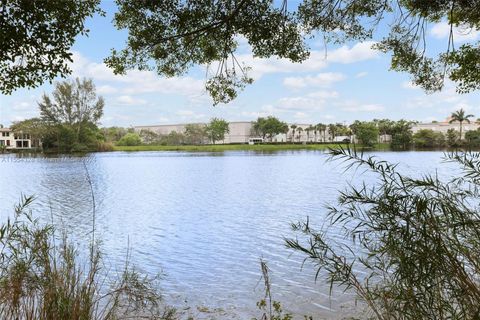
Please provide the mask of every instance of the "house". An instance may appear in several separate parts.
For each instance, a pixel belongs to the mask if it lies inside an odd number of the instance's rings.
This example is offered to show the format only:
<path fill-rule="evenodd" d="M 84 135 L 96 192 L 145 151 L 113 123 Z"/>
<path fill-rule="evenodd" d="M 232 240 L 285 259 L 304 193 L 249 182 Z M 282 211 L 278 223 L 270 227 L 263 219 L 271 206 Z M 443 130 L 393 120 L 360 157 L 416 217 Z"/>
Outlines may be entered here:
<path fill-rule="evenodd" d="M 41 146 L 41 142 L 37 140 L 32 140 L 30 135 L 26 133 L 17 133 L 13 132 L 10 128 L 0 128 L 0 149 L 14 150 L 19 149 L 27 149 L 36 148 Z"/>

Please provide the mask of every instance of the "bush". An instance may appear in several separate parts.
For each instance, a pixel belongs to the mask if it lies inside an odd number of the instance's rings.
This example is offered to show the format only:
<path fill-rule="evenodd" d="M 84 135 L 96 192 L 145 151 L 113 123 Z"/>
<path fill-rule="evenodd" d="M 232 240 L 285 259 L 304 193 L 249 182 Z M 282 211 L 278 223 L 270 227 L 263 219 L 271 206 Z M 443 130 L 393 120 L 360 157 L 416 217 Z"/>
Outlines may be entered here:
<path fill-rule="evenodd" d="M 124 270 L 119 277 L 114 279 L 111 287 L 105 288 L 107 275 L 102 272 L 102 257 L 98 247 L 91 242 L 87 266 L 79 261 L 77 250 L 69 243 L 65 235 L 57 244 L 53 226 L 41 226 L 28 209 L 34 198 L 25 197 L 20 205 L 16 206 L 14 217 L 0 226 L 0 319 L 39 319 L 100 320 L 127 318 L 134 318 L 141 314 L 143 318 L 158 319 L 175 319 L 175 310 L 160 306 L 161 297 L 152 279 L 140 275 L 127 262 Z"/>
<path fill-rule="evenodd" d="M 413 140 L 415 147 L 422 148 L 427 148 L 440 147 L 445 146 L 445 136 L 440 132 L 436 132 L 432 130 L 428 129 L 422 129 L 413 135 Z"/>
<path fill-rule="evenodd" d="M 367 147 L 372 147 L 378 142 L 379 130 L 374 122 L 357 122 L 355 128 L 355 134 L 360 143 Z"/>
<path fill-rule="evenodd" d="M 460 145 L 460 136 L 458 131 L 452 128 L 447 130 L 446 138 L 446 142 L 449 147 L 456 147 Z"/>
<path fill-rule="evenodd" d="M 480 131 L 476 130 L 470 130 L 472 131 L 467 131 L 465 134 L 465 139 L 469 147 L 479 147 L 480 145 Z"/>
<path fill-rule="evenodd" d="M 138 146 L 142 144 L 141 137 L 136 133 L 128 133 L 122 137 L 117 143 L 118 146 Z"/>
<path fill-rule="evenodd" d="M 316 264 L 332 285 L 336 284 L 353 291 L 366 303 L 377 319 L 480 319 L 480 213 L 477 208 L 480 195 L 480 153 L 452 154 L 445 159 L 458 163 L 463 169 L 464 175 L 445 182 L 435 175 L 418 178 L 403 175 L 397 171 L 396 166 L 370 157 L 365 159 L 353 150 L 331 150 L 331 158 L 348 162 L 349 166 L 362 167 L 373 172 L 378 178 L 378 182 L 370 188 L 363 184 L 358 187 L 350 187 L 340 194 L 338 205 L 327 208 L 330 223 L 337 226 L 337 230 L 343 230 L 345 239 L 333 241 L 325 230 L 316 230 L 309 225 L 308 221 L 295 224 L 293 228 L 304 235 L 305 241 L 294 239 L 287 240 L 288 246 L 306 255 L 307 259 Z"/>

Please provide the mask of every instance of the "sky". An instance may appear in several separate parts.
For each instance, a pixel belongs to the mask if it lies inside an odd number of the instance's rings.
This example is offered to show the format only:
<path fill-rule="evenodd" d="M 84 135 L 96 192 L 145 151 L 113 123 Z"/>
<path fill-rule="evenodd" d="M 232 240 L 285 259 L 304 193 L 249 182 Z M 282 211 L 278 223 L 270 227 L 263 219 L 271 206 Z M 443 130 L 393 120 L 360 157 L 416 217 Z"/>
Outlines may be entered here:
<path fill-rule="evenodd" d="M 106 12 L 106 17 L 96 16 L 86 21 L 90 32 L 88 36 L 79 36 L 73 48 L 72 77 L 87 77 L 93 79 L 97 87 L 97 93 L 105 98 L 104 116 L 101 120 L 101 126 L 128 126 L 201 122 L 206 122 L 213 117 L 218 117 L 231 121 L 254 121 L 257 117 L 272 115 L 290 123 L 350 123 L 356 120 L 369 120 L 381 118 L 417 120 L 422 122 L 443 121 L 454 111 L 462 108 L 480 118 L 480 93 L 457 94 L 453 85 L 448 82 L 443 92 L 427 95 L 419 88 L 412 85 L 408 74 L 390 71 L 390 56 L 371 49 L 372 41 L 327 47 L 327 56 L 324 45 L 318 38 L 307 42 L 311 49 L 310 59 L 298 65 L 282 59 L 257 59 L 252 57 L 248 44 L 241 39 L 237 59 L 244 62 L 252 68 L 251 75 L 255 81 L 246 87 L 232 103 L 214 106 L 204 87 L 206 79 L 204 66 L 198 66 L 183 76 L 166 78 L 149 71 L 130 71 L 124 76 L 117 76 L 103 64 L 103 59 L 109 55 L 112 48 L 123 49 L 127 34 L 125 30 L 116 30 L 112 23 L 113 14 L 117 10 L 112 0 L 103 0 L 102 7 Z M 44 93 L 50 94 L 54 86 L 47 83 L 35 89 L 19 89 L 8 96 L 0 95 L 0 124 L 8 126 L 13 122 L 39 115 L 38 103 Z M 450 28 L 445 22 L 428 25 L 428 42 L 432 51 L 446 48 Z M 480 39 L 480 31 L 456 30 L 456 44 Z"/>

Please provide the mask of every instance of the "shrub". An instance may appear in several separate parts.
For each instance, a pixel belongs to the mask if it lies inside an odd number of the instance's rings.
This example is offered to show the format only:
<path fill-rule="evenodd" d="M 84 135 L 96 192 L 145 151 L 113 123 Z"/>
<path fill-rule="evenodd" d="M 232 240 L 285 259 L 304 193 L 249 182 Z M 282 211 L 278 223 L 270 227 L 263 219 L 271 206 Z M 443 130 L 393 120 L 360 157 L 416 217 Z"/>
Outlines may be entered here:
<path fill-rule="evenodd" d="M 84 268 L 84 263 L 80 263 L 78 253 L 65 235 L 57 244 L 53 226 L 43 226 L 33 217 L 28 207 L 33 202 L 33 197 L 25 197 L 20 205 L 16 206 L 14 217 L 0 226 L 0 319 L 63 319 L 76 320 L 133 318 L 140 315 L 144 318 L 159 319 L 174 319 L 176 313 L 173 309 L 160 307 L 161 298 L 153 279 L 142 276 L 127 262 L 124 270 L 119 277 L 114 279 L 110 288 L 104 286 L 108 276 L 102 272 L 102 256 L 97 246 L 91 243 L 88 262 Z"/>
<path fill-rule="evenodd" d="M 359 187 L 352 186 L 340 193 L 338 205 L 327 207 L 331 225 L 337 225 L 337 230 L 343 230 L 346 240 L 333 241 L 324 230 L 315 230 L 307 220 L 293 225 L 294 230 L 302 233 L 305 238 L 287 240 L 287 246 L 299 251 L 315 264 L 332 285 L 336 284 L 353 291 L 366 303 L 377 319 L 478 319 L 480 315 L 480 215 L 478 209 L 478 200 L 480 196 L 480 153 L 450 154 L 445 160 L 458 163 L 463 169 L 464 175 L 445 182 L 436 175 L 427 175 L 420 178 L 406 176 L 397 171 L 396 166 L 372 157 L 364 158 L 353 150 L 331 150 L 331 158 L 349 162 L 349 167 L 356 166 L 372 171 L 379 179 L 371 188 L 361 183 Z"/>
<path fill-rule="evenodd" d="M 452 128 L 447 130 L 446 138 L 446 142 L 449 147 L 456 147 L 460 145 L 460 136 L 458 131 Z"/>
<path fill-rule="evenodd" d="M 445 145 L 445 136 L 440 132 L 436 132 L 432 130 L 428 129 L 423 129 L 416 132 L 413 136 L 413 140 L 415 147 L 424 148 L 426 148 L 441 147 Z"/>
<path fill-rule="evenodd" d="M 465 139 L 469 147 L 479 147 L 480 145 L 480 131 L 476 130 L 470 130 L 472 131 L 467 131 L 465 134 Z"/>
<path fill-rule="evenodd" d="M 122 137 L 117 143 L 117 145 L 122 146 L 137 146 L 142 144 L 141 137 L 136 133 L 128 133 Z"/>
<path fill-rule="evenodd" d="M 355 134 L 360 143 L 367 147 L 372 147 L 378 142 L 379 130 L 374 122 L 358 122 L 355 127 Z"/>

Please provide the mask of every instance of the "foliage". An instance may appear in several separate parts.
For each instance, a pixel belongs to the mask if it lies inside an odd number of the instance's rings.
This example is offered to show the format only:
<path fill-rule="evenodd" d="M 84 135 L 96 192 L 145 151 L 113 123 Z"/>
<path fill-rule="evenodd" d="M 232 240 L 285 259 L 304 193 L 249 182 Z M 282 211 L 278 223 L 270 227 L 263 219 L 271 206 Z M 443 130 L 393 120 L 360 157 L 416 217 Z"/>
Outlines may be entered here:
<path fill-rule="evenodd" d="M 452 128 L 450 129 L 448 129 L 446 135 L 446 142 L 449 147 L 456 147 L 459 145 L 460 141 L 460 135 L 458 131 Z M 469 134 L 468 131 L 465 135 L 465 136 L 468 142 L 469 139 L 467 137 L 468 133 Z"/>
<path fill-rule="evenodd" d="M 43 150 L 53 149 L 62 152 L 84 152 L 97 150 L 100 145 L 103 149 L 108 146 L 103 144 L 105 137 L 97 126 L 99 120 L 103 114 L 104 101 L 102 97 L 97 97 L 95 87 L 91 79 L 83 79 L 81 80 L 77 78 L 73 81 L 65 81 L 56 83 L 53 93 L 53 100 L 45 93 L 39 106 L 41 118 L 33 118 L 14 123 L 12 129 L 16 132 L 20 132 L 29 133 L 34 139 L 38 139 L 42 141 Z"/>
<path fill-rule="evenodd" d="M 475 319 L 479 317 L 480 283 L 478 276 L 480 270 L 480 217 L 477 200 L 480 195 L 480 157 L 479 153 L 449 154 L 446 159 L 461 165 L 464 174 L 449 180 L 442 179 L 435 174 L 413 177 L 407 176 L 398 171 L 396 166 L 372 157 L 365 158 L 354 150 L 331 150 L 331 159 L 347 163 L 347 168 L 360 167 L 372 172 L 378 178 L 376 183 L 371 187 L 361 183 L 348 188 L 340 193 L 338 205 L 327 206 L 329 222 L 344 234 L 334 240 L 326 229 L 316 230 L 306 221 L 294 224 L 293 228 L 301 234 L 301 238 L 287 240 L 288 246 L 300 252 L 318 267 L 317 277 L 326 277 L 332 286 L 337 284 L 347 290 L 352 290 L 366 303 L 377 319 Z"/>
<path fill-rule="evenodd" d="M 160 144 L 163 145 L 175 146 L 182 145 L 185 143 L 185 135 L 181 133 L 175 132 L 177 131 L 173 131 L 166 135 L 161 136 L 160 140 Z"/>
<path fill-rule="evenodd" d="M 116 144 L 120 146 L 138 146 L 142 144 L 142 141 L 140 135 L 137 133 L 128 133 L 120 139 Z"/>
<path fill-rule="evenodd" d="M 338 44 L 384 37 L 373 48 L 392 53 L 391 69 L 412 74 L 414 83 L 430 92 L 442 89 L 445 76 L 457 83 L 457 89 L 463 93 L 480 88 L 477 63 L 480 53 L 477 43 L 466 43 L 455 49 L 453 27 L 458 27 L 471 32 L 478 26 L 480 18 L 480 5 L 474 1 L 418 1 L 376 0 L 368 1 L 304 0 L 293 4 L 285 0 L 278 2 L 266 0 L 235 0 L 206 2 L 197 0 L 180 1 L 170 0 L 156 2 L 128 0 L 116 0 L 119 10 L 114 19 L 117 29 L 128 29 L 128 39 L 123 50 L 112 49 L 112 55 L 104 61 L 117 73 L 123 73 L 132 68 L 155 70 L 161 75 L 173 76 L 182 74 L 195 65 L 206 65 L 211 67 L 206 84 L 215 104 L 230 102 L 244 86 L 252 82 L 247 72 L 248 68 L 236 56 L 239 40 L 244 37 L 251 47 L 254 57 L 266 58 L 273 57 L 289 59 L 294 62 L 301 62 L 308 58 L 310 53 L 305 40 L 321 36 L 323 41 Z M 426 24 L 447 21 L 452 28 L 445 51 L 428 57 Z M 378 25 L 390 27 L 384 32 L 376 32 Z"/>
<path fill-rule="evenodd" d="M 413 135 L 413 140 L 415 147 L 423 148 L 427 148 L 440 147 L 444 146 L 445 140 L 445 139 L 444 135 L 440 132 L 436 132 L 432 130 L 428 129 L 421 129 Z"/>
<path fill-rule="evenodd" d="M 122 137 L 128 133 L 133 132 L 133 129 L 131 128 L 128 129 L 120 127 L 110 127 L 106 128 L 102 128 L 102 133 L 105 141 L 110 142 L 116 142 L 122 138 Z"/>
<path fill-rule="evenodd" d="M 1 24 L 0 33 L 0 93 L 9 94 L 15 89 L 25 87 L 33 88 L 40 85 L 46 80 L 51 81 L 58 76 L 65 76 L 71 73 L 69 65 L 72 61 L 72 53 L 71 48 L 77 35 L 85 35 L 89 32 L 84 23 L 87 17 L 91 17 L 96 13 L 102 13 L 99 7 L 100 0 L 68 1 L 53 0 L 45 1 L 2 0 L 0 7 Z"/>
<path fill-rule="evenodd" d="M 480 147 L 480 132 L 477 128 L 477 130 L 471 130 L 466 132 L 465 135 L 465 139 L 469 147 L 473 147 L 477 148 Z"/>
<path fill-rule="evenodd" d="M 463 122 L 471 123 L 470 122 L 469 118 L 475 117 L 471 114 L 465 114 L 465 110 L 461 109 L 452 113 L 450 123 L 457 122 L 459 122 L 460 126 L 460 131 L 459 136 L 460 134 L 460 140 L 464 139 L 463 138 L 462 130 Z"/>
<path fill-rule="evenodd" d="M 227 133 L 229 133 L 229 124 L 226 120 L 217 118 L 212 118 L 209 123 L 205 126 L 205 130 L 206 134 L 212 142 L 214 145 L 216 141 L 224 140 L 226 132 Z"/>
<path fill-rule="evenodd" d="M 360 122 L 356 124 L 355 128 L 354 133 L 361 144 L 366 147 L 372 147 L 378 142 L 379 130 L 376 124 L 372 122 Z"/>
<path fill-rule="evenodd" d="M 408 149 L 412 143 L 413 139 L 413 135 L 411 130 L 413 124 L 411 121 L 407 121 L 402 119 L 393 123 L 389 128 L 389 132 L 386 134 L 390 134 L 392 138 L 391 143 L 391 147 L 394 149 Z"/>
<path fill-rule="evenodd" d="M 204 125 L 196 124 L 189 124 L 185 125 L 185 133 L 184 131 L 185 138 L 185 142 L 186 144 L 195 145 L 204 144 L 206 139 L 207 139 L 207 134 Z"/>
<path fill-rule="evenodd" d="M 139 135 L 141 139 L 144 144 L 154 144 L 158 143 L 160 136 L 160 135 L 151 130 L 147 129 L 142 129 L 141 131 L 140 129 Z"/>
<path fill-rule="evenodd" d="M 264 139 L 268 138 L 268 139 L 272 140 L 274 136 L 275 136 L 281 133 L 287 134 L 289 130 L 287 123 L 280 121 L 278 118 L 271 116 L 266 117 L 268 118 L 260 117 L 252 124 L 253 133 L 260 136 Z"/>
<path fill-rule="evenodd" d="M 127 261 L 124 269 L 117 278 L 112 279 L 110 288 L 106 286 L 108 276 L 102 271 L 103 261 L 102 256 L 97 246 L 92 243 L 87 263 L 79 261 L 79 255 L 74 246 L 70 243 L 65 235 L 59 241 L 51 225 L 42 225 L 34 218 L 29 207 L 33 201 L 33 197 L 23 197 L 21 204 L 15 207 L 15 215 L 0 226 L 0 318 L 5 319 L 61 319 L 84 320 L 111 320 L 143 314 L 147 318 L 170 320 L 175 319 L 175 310 L 160 306 L 161 298 L 155 279 L 140 275 Z"/>
<path fill-rule="evenodd" d="M 66 124 L 80 131 L 83 124 L 90 123 L 97 124 L 103 114 L 104 100 L 101 96 L 97 98 L 95 86 L 92 79 L 81 79 L 77 78 L 71 81 L 68 80 L 56 83 L 53 93 L 53 101 L 48 95 L 44 94 L 42 100 L 39 104 L 40 112 L 42 119 L 54 124 Z"/>

